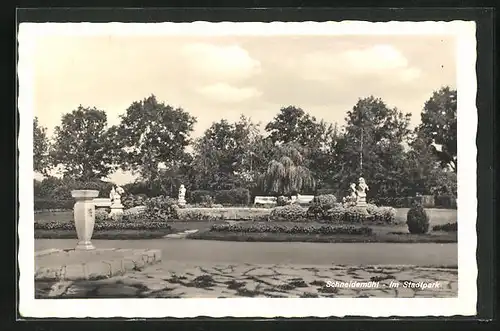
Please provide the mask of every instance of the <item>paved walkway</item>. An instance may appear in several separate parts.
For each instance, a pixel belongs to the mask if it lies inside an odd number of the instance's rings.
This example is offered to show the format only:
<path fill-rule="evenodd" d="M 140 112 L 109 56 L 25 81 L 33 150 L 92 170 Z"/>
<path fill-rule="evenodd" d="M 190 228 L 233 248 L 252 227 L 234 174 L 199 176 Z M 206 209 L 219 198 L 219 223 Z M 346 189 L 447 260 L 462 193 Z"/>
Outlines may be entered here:
<path fill-rule="evenodd" d="M 242 263 L 263 264 L 342 265 L 394 265 L 443 266 L 457 266 L 457 244 L 434 244 L 430 243 L 412 244 L 386 243 L 336 243 L 332 244 L 324 243 L 312 243 L 290 242 L 283 243 L 261 242 L 257 243 L 247 242 L 238 242 L 170 239 L 156 239 L 152 240 L 95 240 L 91 242 L 98 248 L 162 249 L 162 264 L 167 268 L 173 261 L 207 263 L 214 264 L 219 263 L 238 264 Z M 54 248 L 74 248 L 77 240 L 45 239 L 36 239 L 35 244 L 35 250 Z"/>
<path fill-rule="evenodd" d="M 36 298 L 139 298 L 143 297 L 158 298 L 195 298 L 262 297 L 274 298 L 307 297 L 451 297 L 457 296 L 457 269 L 424 268 L 405 266 L 332 266 L 232 264 L 219 264 L 215 265 L 172 262 L 167 269 L 160 264 L 147 267 L 140 272 L 128 273 L 122 276 L 99 280 L 89 281 L 36 282 Z"/>

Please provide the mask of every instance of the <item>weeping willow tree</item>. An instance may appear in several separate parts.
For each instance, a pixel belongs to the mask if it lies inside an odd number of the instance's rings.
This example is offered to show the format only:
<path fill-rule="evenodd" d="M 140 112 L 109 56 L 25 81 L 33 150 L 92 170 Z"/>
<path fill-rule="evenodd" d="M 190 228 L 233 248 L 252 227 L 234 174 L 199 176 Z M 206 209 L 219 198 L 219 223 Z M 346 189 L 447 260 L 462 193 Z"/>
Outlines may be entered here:
<path fill-rule="evenodd" d="M 280 147 L 277 154 L 277 158 L 270 161 L 265 173 L 261 177 L 261 185 L 264 192 L 266 192 L 277 195 L 289 196 L 299 193 L 304 190 L 310 189 L 314 189 L 315 181 L 310 170 L 304 165 L 304 157 L 297 147 L 293 145 L 285 145 Z"/>

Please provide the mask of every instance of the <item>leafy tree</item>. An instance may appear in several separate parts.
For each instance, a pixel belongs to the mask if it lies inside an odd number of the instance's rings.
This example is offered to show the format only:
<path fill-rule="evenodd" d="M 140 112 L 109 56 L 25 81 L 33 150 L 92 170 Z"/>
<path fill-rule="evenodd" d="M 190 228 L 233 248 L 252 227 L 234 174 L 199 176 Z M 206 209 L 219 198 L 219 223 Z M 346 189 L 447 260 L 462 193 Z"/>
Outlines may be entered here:
<path fill-rule="evenodd" d="M 34 171 L 39 172 L 46 175 L 48 171 L 50 166 L 49 151 L 49 141 L 46 133 L 47 129 L 39 124 L 37 116 L 33 121 L 33 163 Z"/>
<path fill-rule="evenodd" d="M 55 128 L 55 140 L 50 155 L 53 166 L 63 165 L 63 177 L 69 177 L 75 180 L 80 180 L 89 181 L 105 177 L 113 170 L 111 152 L 110 148 L 111 144 L 106 128 L 107 124 L 107 117 L 104 111 L 93 108 L 85 108 L 80 105 L 77 109 L 62 116 L 61 125 Z"/>
<path fill-rule="evenodd" d="M 431 146 L 441 162 L 442 166 L 450 166 L 453 171 L 457 172 L 457 91 L 448 87 L 444 87 L 439 90 L 434 92 L 430 99 L 425 104 L 421 116 L 421 124 L 418 129 L 419 136 L 427 138 L 427 144 Z"/>
<path fill-rule="evenodd" d="M 142 179 L 151 184 L 160 178 L 162 170 L 158 167 L 163 162 L 167 167 L 178 166 L 186 157 L 186 148 L 191 142 L 190 135 L 196 122 L 195 118 L 181 108 L 174 108 L 159 101 L 152 95 L 140 101 L 133 102 L 124 115 L 120 116 L 121 121 L 119 125 L 110 128 L 110 134 L 113 138 L 115 154 L 113 156 L 115 161 L 124 170 L 129 170 L 139 173 Z"/>
<path fill-rule="evenodd" d="M 294 106 L 288 106 L 280 109 L 280 111 L 274 119 L 266 125 L 265 129 L 269 134 L 270 139 L 275 143 L 285 143 L 295 142 L 303 146 L 307 146 L 312 143 L 315 144 L 316 142 L 321 143 L 322 139 L 322 136 L 332 127 L 327 125 L 324 121 L 319 121 L 313 116 L 311 116 L 302 109 Z"/>
<path fill-rule="evenodd" d="M 258 131 L 258 125 L 251 122 L 249 118 L 241 116 L 239 121 L 231 123 L 224 119 L 214 123 L 207 129 L 202 137 L 195 142 L 195 154 L 193 162 L 193 168 L 195 171 L 195 177 L 196 187 L 200 189 L 210 189 L 215 190 L 228 189 L 247 184 L 252 181 L 252 172 L 254 155 L 253 150 L 255 144 L 260 138 Z"/>
<path fill-rule="evenodd" d="M 410 150 L 406 153 L 405 166 L 404 165 L 405 172 L 404 181 L 406 189 L 405 195 L 409 196 L 413 196 L 417 193 L 424 195 L 456 195 L 457 186 L 455 173 L 446 169 L 443 169 L 440 165 L 440 161 L 432 146 L 428 145 L 426 139 L 417 136 L 410 144 Z"/>
<path fill-rule="evenodd" d="M 362 176 L 369 182 L 370 188 L 369 194 L 376 194 L 386 196 L 393 196 L 398 194 L 402 189 L 404 150 L 403 144 L 407 139 L 410 132 L 408 128 L 411 114 L 404 114 L 396 108 L 390 109 L 381 99 L 371 96 L 359 100 L 352 110 L 347 113 L 345 132 L 339 144 L 337 169 L 339 169 L 337 176 L 340 180 L 340 188 L 347 188 L 350 183 L 356 181 L 358 177 Z"/>
<path fill-rule="evenodd" d="M 303 192 L 305 190 L 310 190 L 314 189 L 315 183 L 313 176 L 309 169 L 303 165 L 304 159 L 301 150 L 301 146 L 293 143 L 289 143 L 278 147 L 276 151 L 275 158 L 269 162 L 266 172 L 262 174 L 260 180 L 263 191 L 272 194 L 290 196 L 294 194 Z"/>

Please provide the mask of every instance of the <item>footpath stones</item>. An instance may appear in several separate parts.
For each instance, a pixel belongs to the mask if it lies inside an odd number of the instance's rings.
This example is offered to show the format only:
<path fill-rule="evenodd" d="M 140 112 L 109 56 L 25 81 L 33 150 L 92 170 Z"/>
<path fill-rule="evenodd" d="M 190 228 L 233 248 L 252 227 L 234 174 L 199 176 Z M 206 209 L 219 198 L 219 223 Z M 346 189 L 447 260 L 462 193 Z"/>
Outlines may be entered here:
<path fill-rule="evenodd" d="M 47 250 L 39 253 L 35 253 L 35 281 L 59 281 L 64 280 L 68 281 L 87 280 L 92 280 L 112 277 L 143 268 L 161 261 L 161 250 L 153 250 L 139 249 L 133 250 L 111 249 L 96 249 L 91 251 L 71 250 Z"/>
<path fill-rule="evenodd" d="M 354 298 L 385 297 L 411 298 L 416 297 L 453 297 L 458 295 L 458 280 L 456 269 L 437 269 L 427 268 L 423 269 L 412 266 L 331 266 L 265 265 L 198 265 L 178 263 L 170 265 L 149 265 L 141 271 L 132 271 L 126 274 L 99 280 L 77 280 L 70 282 L 64 281 L 52 286 L 46 282 L 37 282 L 37 298 L 65 298 L 76 297 L 94 298 L 117 297 L 156 298 L 217 298 L 258 297 L 279 298 L 350 297 Z M 433 284 L 438 282 L 441 286 L 423 288 L 421 284 Z M 363 287 L 365 283 L 377 284 L 375 286 Z"/>

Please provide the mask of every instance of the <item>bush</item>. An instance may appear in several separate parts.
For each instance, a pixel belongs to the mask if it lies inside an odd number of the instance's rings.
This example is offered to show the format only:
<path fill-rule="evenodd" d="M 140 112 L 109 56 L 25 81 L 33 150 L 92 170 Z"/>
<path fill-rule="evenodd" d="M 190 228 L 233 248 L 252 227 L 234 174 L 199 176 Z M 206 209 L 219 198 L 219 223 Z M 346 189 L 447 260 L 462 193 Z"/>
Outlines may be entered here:
<path fill-rule="evenodd" d="M 111 183 L 98 180 L 92 181 L 79 181 L 68 178 L 64 179 L 53 177 L 48 177 L 40 181 L 34 181 L 34 194 L 36 198 L 43 198 L 55 200 L 72 200 L 71 191 L 73 190 L 86 189 L 99 191 L 99 197 L 108 197 L 113 184 Z"/>
<path fill-rule="evenodd" d="M 307 210 L 298 205 L 292 204 L 293 205 L 280 206 L 272 209 L 270 215 L 270 219 L 273 221 L 302 221 L 306 220 Z"/>
<path fill-rule="evenodd" d="M 166 229 L 171 229 L 170 225 L 163 222 L 152 222 L 148 221 L 138 222 L 125 222 L 107 221 L 95 223 L 94 227 L 94 231 L 111 230 L 143 230 Z M 59 230 L 76 231 L 74 222 L 64 222 L 52 221 L 50 222 L 42 222 L 44 223 L 35 222 L 35 230 Z"/>
<path fill-rule="evenodd" d="M 187 192 L 189 195 L 189 202 L 193 204 L 199 204 L 204 202 L 204 199 L 207 199 L 206 196 L 212 196 L 212 192 L 211 191 L 203 190 L 194 190 L 190 192 L 189 191 Z"/>
<path fill-rule="evenodd" d="M 276 205 L 279 206 L 285 206 L 291 204 L 291 200 L 284 196 L 278 196 L 276 200 Z"/>
<path fill-rule="evenodd" d="M 185 209 L 180 214 L 178 219 L 180 220 L 189 221 L 214 221 L 221 220 L 223 219 L 221 215 L 220 214 L 208 213 L 199 210 Z"/>
<path fill-rule="evenodd" d="M 145 205 L 145 201 L 149 198 L 144 194 L 130 194 L 125 197 L 121 199 L 122 205 L 127 209 L 133 208 L 134 207 L 141 206 Z"/>
<path fill-rule="evenodd" d="M 368 227 L 342 226 L 333 226 L 329 225 L 317 226 L 291 226 L 272 224 L 256 224 L 249 226 L 245 226 L 234 224 L 233 225 L 227 224 L 214 224 L 209 231 L 216 232 L 223 232 L 256 233 L 277 233 L 300 234 L 326 235 L 339 234 L 364 235 L 368 235 L 372 234 L 372 229 Z"/>
<path fill-rule="evenodd" d="M 336 201 L 336 197 L 332 194 L 326 194 L 324 195 L 319 195 L 314 197 L 309 208 L 307 212 L 307 217 L 315 219 L 328 219 L 328 210 L 339 206 Z"/>
<path fill-rule="evenodd" d="M 146 208 L 144 212 L 144 216 L 149 218 L 153 221 L 165 221 L 178 218 L 178 208 L 177 201 L 168 197 L 160 196 L 158 197 L 151 198 L 145 201 Z"/>
<path fill-rule="evenodd" d="M 457 222 L 452 222 L 454 223 L 449 223 L 438 225 L 433 226 L 432 229 L 434 231 L 439 231 L 452 232 L 456 232 L 457 230 Z"/>
<path fill-rule="evenodd" d="M 331 209 L 337 201 L 335 195 L 331 194 L 325 194 L 323 195 L 318 195 L 313 198 L 312 203 L 318 205 L 327 207 L 327 209 Z"/>
<path fill-rule="evenodd" d="M 374 207 L 367 209 L 369 216 L 368 218 L 370 222 L 380 224 L 393 224 L 397 222 L 396 219 L 396 210 L 392 207 L 376 207 L 375 205 L 375 209 Z"/>
<path fill-rule="evenodd" d="M 423 234 L 428 232 L 429 228 L 429 219 L 427 214 L 425 210 L 422 205 L 416 205 L 410 209 L 407 214 L 407 223 L 408 229 L 410 233 L 419 234 Z"/>
<path fill-rule="evenodd" d="M 244 188 L 236 188 L 229 190 L 223 190 L 215 192 L 215 196 L 214 199 L 217 204 L 228 205 L 232 206 L 241 205 L 245 205 L 245 206 L 250 204 L 250 193 L 248 189 Z"/>
<path fill-rule="evenodd" d="M 73 198 L 69 199 L 59 200 L 55 200 L 51 198 L 39 198 L 35 197 L 34 200 L 34 210 L 72 210 L 76 201 Z"/>
<path fill-rule="evenodd" d="M 100 208 L 95 210 L 95 222 L 103 222 L 107 221 L 111 219 L 109 212 L 108 212 L 104 209 Z"/>
<path fill-rule="evenodd" d="M 348 207 L 347 209 L 346 207 L 346 212 L 344 218 L 344 222 L 351 223 L 362 223 L 366 222 L 369 218 L 370 215 L 366 209 L 361 207 Z"/>
<path fill-rule="evenodd" d="M 214 199 L 209 195 L 205 195 L 201 197 L 201 201 L 200 206 L 203 207 L 208 208 L 212 208 L 214 204 Z"/>

